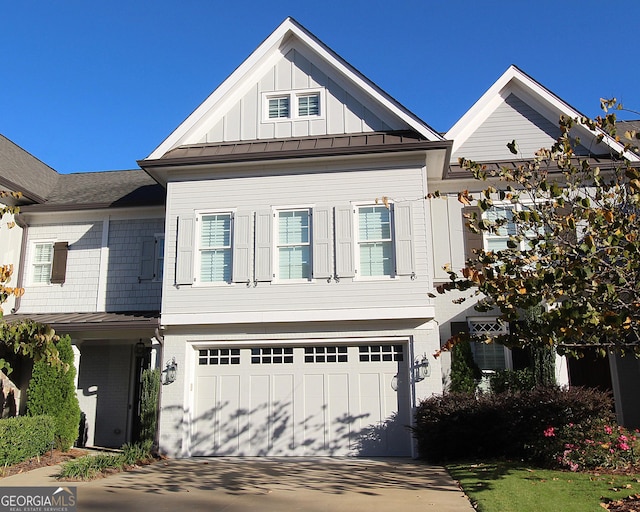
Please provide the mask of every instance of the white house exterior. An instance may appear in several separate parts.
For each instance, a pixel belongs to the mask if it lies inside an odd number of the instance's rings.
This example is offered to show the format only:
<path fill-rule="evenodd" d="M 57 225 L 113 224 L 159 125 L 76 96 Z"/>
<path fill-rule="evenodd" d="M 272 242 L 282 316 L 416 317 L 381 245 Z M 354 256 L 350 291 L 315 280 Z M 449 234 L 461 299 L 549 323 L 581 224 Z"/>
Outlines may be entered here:
<path fill-rule="evenodd" d="M 459 155 L 494 165 L 513 160 L 505 145 L 516 137 L 522 159 L 555 140 L 559 114 L 578 115 L 576 111 L 517 68 L 511 67 L 443 137 L 381 90 L 289 17 L 179 126 L 140 164 L 141 170 L 61 175 L 0 137 L 0 186 L 25 192 L 15 231 L 0 238 L 2 262 L 15 262 L 17 285 L 25 287 L 25 296 L 8 306 L 8 320 L 29 318 L 52 325 L 59 334 L 70 333 L 76 352 L 78 398 L 86 419 L 86 445 L 118 447 L 135 439 L 140 373 L 147 366 L 160 366 L 163 370 L 158 437 L 159 450 L 171 456 L 301 456 L 314 455 L 415 456 L 410 427 L 418 400 L 447 388 L 450 362 L 448 355 L 432 357 L 455 329 L 500 330 L 493 316 L 477 314 L 469 301 L 454 305 L 451 294 L 429 299 L 438 284 L 448 279 L 445 268 L 461 269 L 471 245 L 491 241 L 470 239 L 464 228 L 459 189 L 480 190 L 456 163 Z M 638 362 L 611 358 L 609 364 L 620 422 L 640 424 L 639 409 L 631 392 L 639 375 Z M 499 346 L 477 348 L 476 356 L 486 370 L 517 366 L 516 355 Z M 606 154 L 617 143 L 606 137 L 600 145 L 584 146 L 584 153 Z M 568 382 L 567 362 L 558 358 L 558 380 Z M 436 189 L 444 195 L 441 199 L 425 200 Z M 594 135 L 586 131 L 580 134 L 585 145 Z"/>

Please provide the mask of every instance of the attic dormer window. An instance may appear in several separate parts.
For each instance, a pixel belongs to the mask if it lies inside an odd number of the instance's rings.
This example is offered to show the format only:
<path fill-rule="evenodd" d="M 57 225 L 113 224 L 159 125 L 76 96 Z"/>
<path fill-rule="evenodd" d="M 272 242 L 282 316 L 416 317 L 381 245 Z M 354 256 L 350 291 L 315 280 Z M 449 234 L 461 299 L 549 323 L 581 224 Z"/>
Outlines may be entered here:
<path fill-rule="evenodd" d="M 324 91 L 321 89 L 305 90 L 299 90 L 282 93 L 263 93 L 262 99 L 263 103 L 263 122 L 277 122 L 304 119 L 322 118 L 324 115 L 323 111 Z"/>
<path fill-rule="evenodd" d="M 281 96 L 269 98 L 268 103 L 268 116 L 270 119 L 287 118 L 290 116 L 289 107 L 289 95 Z"/>

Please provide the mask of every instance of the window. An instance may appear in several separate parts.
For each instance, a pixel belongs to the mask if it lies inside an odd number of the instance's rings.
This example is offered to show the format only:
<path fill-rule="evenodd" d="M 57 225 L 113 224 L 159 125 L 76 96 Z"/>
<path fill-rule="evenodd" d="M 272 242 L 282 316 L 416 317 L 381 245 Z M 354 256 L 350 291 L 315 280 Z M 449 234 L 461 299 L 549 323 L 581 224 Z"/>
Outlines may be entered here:
<path fill-rule="evenodd" d="M 270 119 L 279 118 L 289 118 L 289 95 L 285 96 L 269 98 L 268 103 L 268 116 Z"/>
<path fill-rule="evenodd" d="M 293 364 L 293 347 L 267 347 L 265 348 L 251 348 L 251 364 Z"/>
<path fill-rule="evenodd" d="M 486 251 L 498 251 L 507 249 L 507 244 L 509 237 L 517 234 L 517 227 L 513 218 L 513 206 L 495 206 L 483 214 L 483 218 L 493 223 L 500 222 L 505 222 L 497 229 L 496 233 L 484 233 L 484 246 Z"/>
<path fill-rule="evenodd" d="M 199 275 L 202 283 L 230 282 L 231 278 L 231 221 L 232 217 L 231 213 L 213 213 L 200 215 L 200 224 L 199 251 L 200 262 Z"/>
<path fill-rule="evenodd" d="M 162 281 L 163 277 L 164 250 L 164 235 L 156 235 L 155 240 L 154 268 L 154 280 L 158 281 Z"/>
<path fill-rule="evenodd" d="M 360 362 L 402 361 L 404 360 L 403 351 L 403 345 L 376 345 L 372 346 L 359 346 L 359 358 Z"/>
<path fill-rule="evenodd" d="M 493 342 L 494 343 L 472 342 L 471 346 L 475 362 L 484 373 L 491 373 L 498 370 L 509 369 L 511 365 L 510 350 L 501 344 Z M 480 336 L 484 334 L 496 335 L 508 333 L 508 326 L 492 318 L 482 319 L 469 320 L 469 330 L 470 334 Z"/>
<path fill-rule="evenodd" d="M 305 363 L 325 363 L 348 362 L 348 350 L 346 346 L 317 346 L 313 347 L 305 347 L 304 350 L 305 355 L 304 358 Z"/>
<path fill-rule="evenodd" d="M 318 116 L 320 112 L 319 107 L 320 102 L 319 98 L 320 96 L 319 93 L 303 95 L 298 96 L 298 117 Z"/>
<path fill-rule="evenodd" d="M 281 93 L 263 93 L 262 97 L 263 107 L 263 122 L 282 121 L 296 119 L 321 118 L 323 115 L 323 91 L 318 89 L 312 90 L 308 89 Z"/>
<path fill-rule="evenodd" d="M 304 279 L 311 279 L 310 246 L 309 209 L 297 210 L 279 211 L 277 215 L 278 223 L 277 255 L 278 259 L 278 277 L 283 280 Z"/>
<path fill-rule="evenodd" d="M 240 364 L 240 349 L 199 349 L 198 365 L 227 365 L 231 364 L 234 365 Z"/>
<path fill-rule="evenodd" d="M 52 270 L 54 254 L 54 244 L 51 242 L 39 242 L 34 244 L 33 248 L 34 251 L 32 261 L 32 282 L 35 284 L 49 284 Z"/>
<path fill-rule="evenodd" d="M 391 210 L 385 206 L 362 206 L 357 209 L 357 218 L 358 226 L 357 237 L 359 253 L 359 263 L 360 275 L 365 277 L 378 276 L 391 276 L 393 272 L 393 245 L 391 231 Z"/>

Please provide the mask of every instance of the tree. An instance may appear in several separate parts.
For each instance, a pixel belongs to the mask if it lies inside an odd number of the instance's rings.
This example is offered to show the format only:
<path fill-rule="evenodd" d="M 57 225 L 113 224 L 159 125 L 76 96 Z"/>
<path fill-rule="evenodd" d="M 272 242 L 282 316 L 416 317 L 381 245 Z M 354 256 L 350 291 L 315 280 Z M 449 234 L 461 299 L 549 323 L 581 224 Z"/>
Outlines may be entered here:
<path fill-rule="evenodd" d="M 6 323 L 2 318 L 3 314 L 2 306 L 10 296 L 21 297 L 24 293 L 24 289 L 9 286 L 13 271 L 13 265 L 0 265 L 0 345 L 4 345 L 11 353 L 24 355 L 38 361 L 42 359 L 57 366 L 64 365 L 59 359 L 56 343 L 59 339 L 54 330 L 48 326 L 34 322 L 29 320 L 15 323 Z M 0 205 L 0 220 L 7 214 L 17 214 L 19 210 L 18 206 Z M 18 199 L 23 195 L 18 192 L 12 192 L 0 191 L 0 199 L 8 197 Z M 10 362 L 0 356 L 0 372 L 4 369 L 7 373 L 11 372 Z M 15 224 L 9 221 L 7 228 L 11 229 Z"/>
<path fill-rule="evenodd" d="M 480 299 L 475 307 L 478 311 L 498 310 L 501 320 L 511 325 L 510 333 L 485 340 L 499 342 L 511 347 L 554 347 L 561 353 L 578 354 L 588 347 L 595 347 L 603 353 L 610 350 L 640 354 L 640 173 L 637 145 L 622 142 L 616 131 L 615 111 L 623 108 L 614 100 L 602 100 L 605 116 L 594 119 L 561 117 L 559 125 L 562 133 L 551 148 L 539 150 L 533 159 L 493 171 L 476 162 L 460 158 L 460 163 L 478 180 L 485 182 L 482 192 L 474 198 L 467 190 L 458 193 L 459 201 L 466 205 L 477 205 L 477 212 L 467 214 L 466 228 L 475 233 L 505 234 L 505 224 L 512 218 L 517 230 L 508 235 L 507 249 L 498 251 L 477 250 L 459 274 L 449 271 L 450 281 L 438 287 L 439 294 L 453 290 L 473 292 L 458 301 L 474 297 Z M 591 129 L 599 143 L 608 135 L 620 144 L 608 160 L 597 165 L 592 158 L 578 156 L 576 148 L 580 141 L 571 137 L 572 129 L 579 124 Z M 543 305 L 536 320 L 536 331 L 531 331 L 524 320 L 526 310 Z M 506 216 L 485 215 L 499 202 L 508 204 Z M 634 132 L 626 132 L 623 137 L 635 142 L 640 136 Z M 444 348 L 455 346 L 461 337 L 453 336 Z M 512 153 L 517 154 L 517 142 L 507 144 Z"/>
<path fill-rule="evenodd" d="M 67 369 L 50 365 L 43 359 L 34 364 L 33 370 L 27 393 L 27 414 L 31 416 L 46 415 L 54 417 L 56 425 L 55 434 L 56 448 L 66 451 L 71 447 L 77 438 L 80 418 L 80 408 L 76 394 L 74 356 L 69 336 L 63 336 L 57 344 L 60 359 Z"/>

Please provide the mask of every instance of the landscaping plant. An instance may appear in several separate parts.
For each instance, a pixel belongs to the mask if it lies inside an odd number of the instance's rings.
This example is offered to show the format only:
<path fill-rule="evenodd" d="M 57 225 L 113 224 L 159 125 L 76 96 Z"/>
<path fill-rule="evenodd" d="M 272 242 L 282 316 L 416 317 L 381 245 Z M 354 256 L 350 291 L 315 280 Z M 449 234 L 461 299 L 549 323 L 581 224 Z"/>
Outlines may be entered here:
<path fill-rule="evenodd" d="M 159 368 L 154 369 L 145 369 L 142 373 L 142 383 L 140 413 L 140 423 L 141 427 L 140 434 L 140 442 L 154 443 L 157 427 L 158 407 L 158 403 L 160 388 L 160 381 L 161 373 Z"/>
<path fill-rule="evenodd" d="M 80 419 L 80 410 L 76 394 L 74 356 L 69 336 L 63 336 L 56 346 L 62 365 L 53 367 L 44 360 L 35 362 L 27 393 L 27 415 L 32 416 L 46 414 L 52 416 L 55 420 L 55 444 L 56 448 L 66 451 L 70 449 L 78 435 L 78 427 Z"/>

